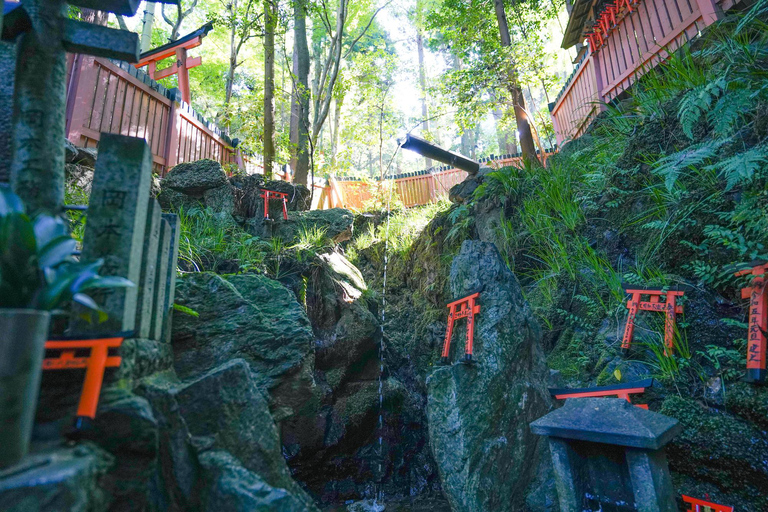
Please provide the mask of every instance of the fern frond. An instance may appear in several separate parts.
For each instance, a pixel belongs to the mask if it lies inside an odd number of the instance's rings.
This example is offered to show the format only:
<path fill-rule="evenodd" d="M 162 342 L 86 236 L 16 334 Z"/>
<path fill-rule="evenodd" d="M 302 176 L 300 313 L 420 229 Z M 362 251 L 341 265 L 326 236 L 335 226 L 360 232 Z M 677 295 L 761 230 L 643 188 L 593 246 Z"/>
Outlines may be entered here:
<path fill-rule="evenodd" d="M 720 97 L 727 85 L 726 81 L 723 76 L 718 79 L 703 85 L 693 88 L 684 95 L 680 103 L 678 115 L 683 131 L 688 138 L 693 140 L 694 136 L 692 132 L 693 128 L 710 108 L 714 100 Z"/>
<path fill-rule="evenodd" d="M 707 169 L 716 170 L 720 176 L 726 180 L 726 192 L 741 184 L 745 184 L 751 181 L 755 174 L 768 160 L 768 148 L 764 145 L 759 145 L 748 150 L 737 154 L 716 164 L 708 166 Z"/>
<path fill-rule="evenodd" d="M 753 105 L 752 97 L 754 95 L 750 89 L 741 87 L 737 82 L 729 84 L 728 91 L 718 99 L 709 113 L 708 118 L 714 129 L 716 135 L 721 136 L 729 136 L 747 111 L 748 113 Z"/>
<path fill-rule="evenodd" d="M 689 146 L 683 150 L 664 157 L 657 161 L 656 165 L 653 172 L 665 179 L 665 185 L 669 191 L 672 191 L 682 170 L 689 168 L 696 168 L 706 161 L 714 157 L 719 149 L 728 139 L 703 142 Z"/>

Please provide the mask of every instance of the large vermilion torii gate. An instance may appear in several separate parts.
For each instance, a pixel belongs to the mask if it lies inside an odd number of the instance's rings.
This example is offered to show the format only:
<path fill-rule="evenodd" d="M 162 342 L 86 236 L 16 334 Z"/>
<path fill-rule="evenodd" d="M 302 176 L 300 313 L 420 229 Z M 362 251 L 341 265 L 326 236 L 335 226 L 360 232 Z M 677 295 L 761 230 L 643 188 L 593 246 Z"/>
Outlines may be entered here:
<path fill-rule="evenodd" d="M 141 54 L 139 62 L 134 65 L 138 68 L 147 66 L 147 72 L 151 78 L 158 81 L 178 73 L 178 87 L 181 92 L 182 100 L 189 105 L 191 99 L 190 92 L 188 70 L 202 64 L 202 57 L 188 58 L 187 51 L 202 45 L 202 39 L 213 29 L 213 23 L 209 22 L 197 30 L 177 40 Z M 159 62 L 175 55 L 177 61 L 172 65 L 159 71 L 156 67 Z"/>

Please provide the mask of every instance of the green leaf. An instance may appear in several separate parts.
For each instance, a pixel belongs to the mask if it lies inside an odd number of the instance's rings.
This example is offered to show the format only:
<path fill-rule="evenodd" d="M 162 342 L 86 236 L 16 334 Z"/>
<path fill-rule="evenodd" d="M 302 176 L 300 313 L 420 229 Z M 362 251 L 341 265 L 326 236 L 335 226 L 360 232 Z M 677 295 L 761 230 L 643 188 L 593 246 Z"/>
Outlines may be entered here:
<path fill-rule="evenodd" d="M 708 166 L 707 168 L 719 171 L 719 174 L 726 179 L 726 190 L 730 190 L 740 184 L 745 184 L 749 182 L 753 179 L 755 173 L 761 169 L 768 160 L 768 149 L 764 146 L 755 146 L 747 151 L 737 154 L 715 165 Z"/>
<path fill-rule="evenodd" d="M 68 236 L 62 236 L 51 241 L 39 251 L 38 258 L 38 265 L 43 269 L 57 266 L 71 257 L 76 248 L 77 242 Z"/>
<path fill-rule="evenodd" d="M 6 185 L 0 185 L 0 217 L 4 217 L 10 214 L 23 214 L 25 210 L 21 199 L 11 191 L 10 187 Z"/>
<path fill-rule="evenodd" d="M 174 303 L 173 306 L 174 311 L 178 311 L 182 313 L 186 314 L 195 318 L 199 318 L 199 313 L 191 308 L 181 305 Z"/>
<path fill-rule="evenodd" d="M 72 298 L 72 300 L 82 305 L 91 310 L 96 311 L 102 311 L 99 305 L 89 296 L 85 294 L 81 293 L 75 293 Z"/>
<path fill-rule="evenodd" d="M 34 232 L 38 247 L 43 247 L 47 245 L 52 241 L 64 237 L 70 238 L 67 226 L 62 218 L 44 215 L 40 215 L 34 218 Z"/>

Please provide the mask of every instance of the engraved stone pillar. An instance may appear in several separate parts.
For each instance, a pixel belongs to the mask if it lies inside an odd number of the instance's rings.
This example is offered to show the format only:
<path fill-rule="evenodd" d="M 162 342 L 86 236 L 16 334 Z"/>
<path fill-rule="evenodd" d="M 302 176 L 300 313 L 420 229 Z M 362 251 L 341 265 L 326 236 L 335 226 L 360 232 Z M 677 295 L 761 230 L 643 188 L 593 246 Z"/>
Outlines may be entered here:
<path fill-rule="evenodd" d="M 58 0 L 23 0 L 22 4 L 33 29 L 21 35 L 19 42 L 13 115 L 13 159 L 11 163 L 11 179 L 14 190 L 24 201 L 30 214 L 41 211 L 57 214 L 62 211 L 64 196 L 65 133 L 66 73 L 66 56 L 63 44 L 63 25 L 60 18 L 66 17 L 66 4 Z"/>
<path fill-rule="evenodd" d="M 103 257 L 102 275 L 119 276 L 129 279 L 138 285 L 140 281 L 147 217 L 147 206 L 149 199 L 152 160 L 150 148 L 144 139 L 108 134 L 102 134 L 90 200 L 82 253 L 82 261 L 93 261 Z M 101 333 L 107 332 L 132 331 L 136 328 L 138 297 L 138 286 L 125 289 L 109 289 L 97 294 L 96 300 L 109 316 L 106 322 L 97 325 L 78 322 L 76 330 Z"/>
<path fill-rule="evenodd" d="M 161 230 L 161 207 L 154 198 L 148 202 L 146 229 L 138 294 L 138 303 L 136 327 L 136 337 L 146 339 L 150 338 L 153 317 L 155 312 L 155 290 L 157 282 L 157 272 L 158 252 Z"/>

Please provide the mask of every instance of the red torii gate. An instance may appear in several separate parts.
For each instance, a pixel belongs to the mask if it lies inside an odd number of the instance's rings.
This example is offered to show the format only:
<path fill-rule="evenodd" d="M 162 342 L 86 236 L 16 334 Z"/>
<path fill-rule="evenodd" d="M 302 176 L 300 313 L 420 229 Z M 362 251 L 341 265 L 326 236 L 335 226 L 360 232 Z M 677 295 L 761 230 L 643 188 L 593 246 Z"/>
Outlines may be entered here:
<path fill-rule="evenodd" d="M 178 85 L 183 101 L 189 104 L 191 99 L 190 94 L 188 70 L 202 64 L 202 57 L 188 58 L 187 51 L 202 45 L 202 39 L 213 29 L 213 23 L 209 22 L 197 30 L 177 40 L 144 53 L 140 55 L 140 61 L 133 65 L 137 68 L 147 66 L 147 73 L 156 81 L 178 73 Z M 176 61 L 173 65 L 160 70 L 156 69 L 157 63 L 174 55 L 176 56 Z"/>

